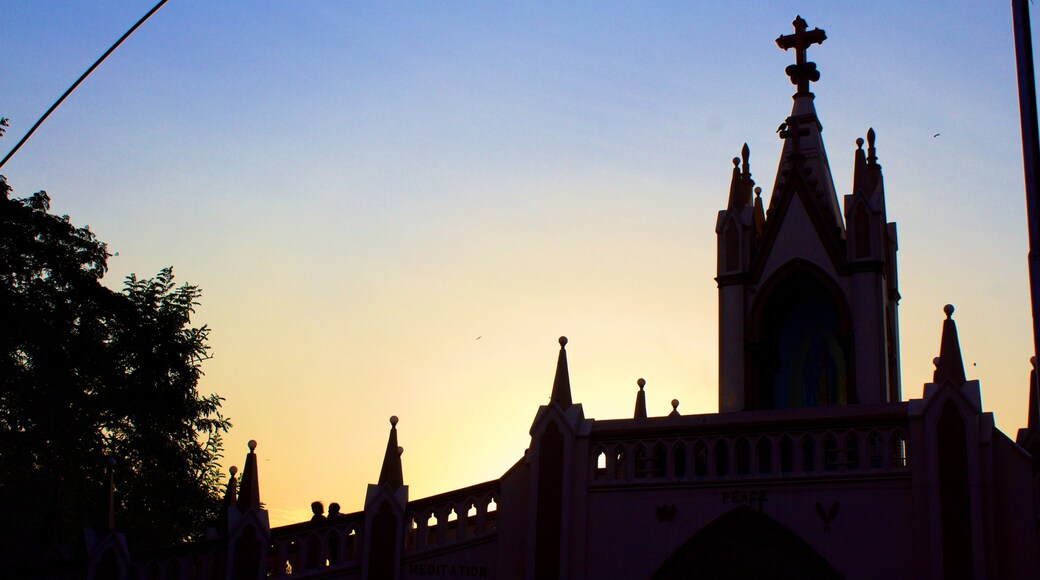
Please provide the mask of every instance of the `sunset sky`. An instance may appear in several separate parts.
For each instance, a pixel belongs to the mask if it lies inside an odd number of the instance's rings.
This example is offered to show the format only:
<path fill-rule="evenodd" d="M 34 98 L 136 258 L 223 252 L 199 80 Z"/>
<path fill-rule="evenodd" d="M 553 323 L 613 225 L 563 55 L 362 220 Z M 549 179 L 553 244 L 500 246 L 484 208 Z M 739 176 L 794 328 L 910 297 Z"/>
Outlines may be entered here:
<path fill-rule="evenodd" d="M 226 441 L 225 466 L 242 465 L 248 439 L 258 440 L 261 495 L 275 525 L 305 520 L 312 500 L 338 501 L 346 512 L 362 509 L 366 484 L 376 481 L 392 415 L 398 415 L 405 479 L 413 499 L 496 478 L 523 456 L 533 415 L 550 394 L 560 335 L 567 335 L 573 397 L 595 419 L 632 416 L 637 378 L 645 376 L 649 414 L 665 415 L 676 397 L 684 415 L 717 409 L 716 214 L 726 204 L 732 160 L 748 142 L 754 179 L 770 192 L 781 146 L 775 130 L 790 112 L 793 88 L 783 70 L 795 58 L 774 45 L 798 14 L 827 32 L 827 42 L 808 53 L 823 75 L 813 89 L 837 189 L 850 194 L 854 141 L 873 126 L 885 176 L 889 219 L 899 225 L 903 399 L 920 397 L 938 351 L 943 304 L 954 303 L 967 374 L 981 381 L 984 405 L 1011 438 L 1024 423 L 1031 342 L 1026 262 L 1027 243 L 1012 27 L 1009 2 L 650 2 L 395 2 L 171 0 L 83 84 L 1 171 L 20 198 L 45 188 L 56 212 L 92 229 L 114 254 L 105 284 L 118 289 L 128 273 L 149 276 L 171 264 L 178 279 L 204 289 L 195 323 L 210 325 L 212 352 L 200 390 L 225 396 L 224 411 L 234 425 Z M 0 151 L 5 154 L 62 92 L 155 2 L 0 0 L 0 115 L 12 119 Z"/>

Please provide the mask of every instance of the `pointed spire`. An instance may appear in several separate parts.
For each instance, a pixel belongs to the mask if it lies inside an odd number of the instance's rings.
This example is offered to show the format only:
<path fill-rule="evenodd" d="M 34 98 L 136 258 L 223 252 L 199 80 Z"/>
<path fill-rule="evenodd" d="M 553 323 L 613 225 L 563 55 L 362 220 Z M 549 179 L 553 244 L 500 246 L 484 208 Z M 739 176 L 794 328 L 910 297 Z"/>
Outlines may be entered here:
<path fill-rule="evenodd" d="M 856 140 L 857 148 L 855 156 L 853 183 L 853 194 L 871 195 L 880 190 L 881 178 L 881 168 L 877 161 L 876 149 L 875 145 L 876 137 L 875 131 L 871 127 L 867 133 L 866 143 L 867 147 L 866 151 L 863 150 L 864 139 L 860 138 Z"/>
<path fill-rule="evenodd" d="M 751 195 L 754 182 L 751 178 L 749 158 L 750 151 L 746 142 L 741 149 L 741 157 L 733 157 L 733 163 L 734 167 L 731 182 L 731 186 L 727 208 L 739 210 L 752 205 L 752 199 Z"/>
<path fill-rule="evenodd" d="M 953 305 L 947 304 L 943 309 L 948 318 L 944 319 L 939 357 L 935 361 L 936 368 L 934 374 L 933 381 L 937 386 L 948 380 L 959 386 L 966 382 L 965 374 L 956 326 L 952 316 L 954 309 Z"/>
<path fill-rule="evenodd" d="M 571 406 L 572 402 L 567 360 L 565 348 L 568 340 L 564 335 L 559 338 L 560 349 L 557 367 L 550 402 L 555 403 L 565 410 Z"/>
<path fill-rule="evenodd" d="M 255 452 L 257 445 L 255 439 L 248 442 L 249 453 L 247 455 L 243 471 L 239 493 L 237 500 L 237 505 L 242 512 L 252 509 L 259 509 L 260 505 L 257 458 Z"/>
<path fill-rule="evenodd" d="M 645 381 L 642 377 L 637 380 L 638 389 L 635 406 L 634 414 L 634 418 L 639 419 L 643 419 L 647 418 L 646 402 L 644 389 L 645 385 Z"/>
<path fill-rule="evenodd" d="M 235 466 L 231 466 L 229 470 L 230 476 L 227 483 L 226 490 L 223 501 L 223 505 L 225 509 L 229 507 L 237 505 L 237 480 L 236 475 L 239 469 Z"/>
<path fill-rule="evenodd" d="M 391 428 L 377 486 L 387 486 L 395 490 L 403 486 L 403 476 L 401 458 L 403 452 L 403 448 L 399 447 L 396 426 L 399 421 L 396 415 L 390 417 Z"/>
<path fill-rule="evenodd" d="M 867 186 L 868 179 L 866 155 L 863 149 L 864 139 L 861 137 L 856 139 L 857 148 L 855 152 L 854 161 L 853 194 L 866 194 L 870 192 Z"/>
<path fill-rule="evenodd" d="M 869 128 L 867 134 L 867 141 L 868 145 L 867 154 L 867 163 L 871 165 L 877 165 L 877 159 L 875 143 L 876 135 L 873 128 Z"/>
<path fill-rule="evenodd" d="M 765 215 L 763 202 L 761 198 L 762 188 L 760 187 L 755 187 L 754 190 L 755 195 L 753 215 L 754 232 L 756 239 L 762 236 L 765 224 Z"/>
<path fill-rule="evenodd" d="M 817 28 L 809 31 L 804 20 L 800 16 L 794 21 L 795 33 L 777 38 L 777 45 L 784 50 L 794 48 L 796 53 L 796 63 L 787 67 L 786 71 L 792 82 L 798 86 L 791 114 L 779 128 L 778 133 L 784 142 L 774 188 L 770 201 L 770 208 L 775 207 L 785 183 L 797 174 L 813 194 L 813 205 L 817 206 L 823 217 L 840 232 L 844 227 L 840 208 L 821 134 L 822 128 L 814 106 L 814 95 L 808 89 L 808 83 L 820 79 L 815 63 L 806 61 L 805 51 L 810 45 L 822 43 L 826 38 L 824 31 Z"/>

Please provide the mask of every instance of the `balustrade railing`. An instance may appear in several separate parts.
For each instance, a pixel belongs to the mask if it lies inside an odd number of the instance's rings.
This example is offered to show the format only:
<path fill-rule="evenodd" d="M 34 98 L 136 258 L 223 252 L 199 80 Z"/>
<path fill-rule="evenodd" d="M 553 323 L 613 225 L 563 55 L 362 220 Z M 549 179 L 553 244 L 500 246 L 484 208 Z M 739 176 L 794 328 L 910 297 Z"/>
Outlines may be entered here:
<path fill-rule="evenodd" d="M 880 473 L 906 472 L 908 467 L 907 428 L 901 424 L 865 428 L 809 429 L 799 432 L 720 433 L 714 434 L 701 432 L 687 436 L 614 440 L 607 437 L 593 439 L 590 460 L 592 486 L 645 482 L 729 480 L 817 476 L 851 472 Z"/>
<path fill-rule="evenodd" d="M 489 535 L 495 533 L 499 497 L 499 484 L 497 480 L 409 503 L 405 523 L 405 553 L 414 553 Z"/>

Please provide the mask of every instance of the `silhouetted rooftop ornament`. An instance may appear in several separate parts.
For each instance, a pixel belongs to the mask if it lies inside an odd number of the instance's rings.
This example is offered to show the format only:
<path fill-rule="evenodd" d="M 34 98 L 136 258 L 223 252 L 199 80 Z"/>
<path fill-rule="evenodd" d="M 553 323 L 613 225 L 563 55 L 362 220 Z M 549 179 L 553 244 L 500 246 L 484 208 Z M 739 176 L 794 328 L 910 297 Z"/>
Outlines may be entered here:
<path fill-rule="evenodd" d="M 777 37 L 776 43 L 783 50 L 794 48 L 796 53 L 796 64 L 790 65 L 786 68 L 786 72 L 791 79 L 791 82 L 797 86 L 797 94 L 809 94 L 809 83 L 819 81 L 820 75 L 815 63 L 806 61 L 806 49 L 813 44 L 821 44 L 826 38 L 825 31 L 818 28 L 809 31 L 805 20 L 798 16 L 793 22 L 795 34 Z"/>
<path fill-rule="evenodd" d="M 260 503 L 257 458 L 255 452 L 257 445 L 256 440 L 250 440 L 247 445 L 249 449 L 243 471 L 239 489 L 237 504 L 240 510 L 244 512 L 250 509 L 260 509 Z"/>
<path fill-rule="evenodd" d="M 955 310 L 953 305 L 948 304 L 943 308 L 946 315 L 943 326 L 939 357 L 934 361 L 936 368 L 934 373 L 933 382 L 938 386 L 948 380 L 959 386 L 964 384 L 966 380 L 956 326 L 952 316 Z"/>
<path fill-rule="evenodd" d="M 399 420 L 396 415 L 390 417 L 391 430 L 389 436 L 386 450 L 378 481 L 378 485 L 382 486 L 384 485 L 388 486 L 392 489 L 397 489 L 403 486 L 403 476 L 401 460 L 401 455 L 404 449 L 398 445 L 396 426 Z"/>
<path fill-rule="evenodd" d="M 555 403 L 559 405 L 561 409 L 566 410 L 571 406 L 572 402 L 569 379 L 568 367 L 565 347 L 568 341 L 566 335 L 559 338 L 560 349 L 557 368 L 551 395 L 550 403 Z"/>
<path fill-rule="evenodd" d="M 678 407 L 680 403 L 678 399 L 673 399 L 671 402 L 672 407 L 672 411 L 669 413 L 669 417 L 677 417 L 681 415 L 678 411 Z"/>
<path fill-rule="evenodd" d="M 634 413 L 634 418 L 639 419 L 648 417 L 647 416 L 645 393 L 644 389 L 646 382 L 643 378 L 638 378 L 637 383 L 638 389 Z"/>
<path fill-rule="evenodd" d="M 867 142 L 868 146 L 867 153 L 867 160 L 868 164 L 876 164 L 877 160 L 875 144 L 876 136 L 875 132 L 873 128 L 869 128 L 867 134 Z"/>

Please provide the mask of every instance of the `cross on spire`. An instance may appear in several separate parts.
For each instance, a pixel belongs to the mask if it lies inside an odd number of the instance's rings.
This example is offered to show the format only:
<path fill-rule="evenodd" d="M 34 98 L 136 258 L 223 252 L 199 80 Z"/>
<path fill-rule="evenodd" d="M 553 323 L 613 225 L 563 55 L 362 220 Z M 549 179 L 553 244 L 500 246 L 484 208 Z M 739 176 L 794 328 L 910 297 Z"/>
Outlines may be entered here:
<path fill-rule="evenodd" d="M 818 28 L 807 30 L 807 23 L 800 15 L 792 22 L 795 29 L 794 34 L 780 36 L 776 40 L 777 46 L 786 51 L 793 47 L 796 52 L 796 64 L 790 65 L 786 68 L 786 72 L 791 79 L 791 82 L 797 86 L 797 94 L 809 94 L 809 83 L 818 81 L 820 76 L 815 63 L 806 61 L 806 52 L 809 46 L 822 43 L 826 38 L 825 31 Z"/>

